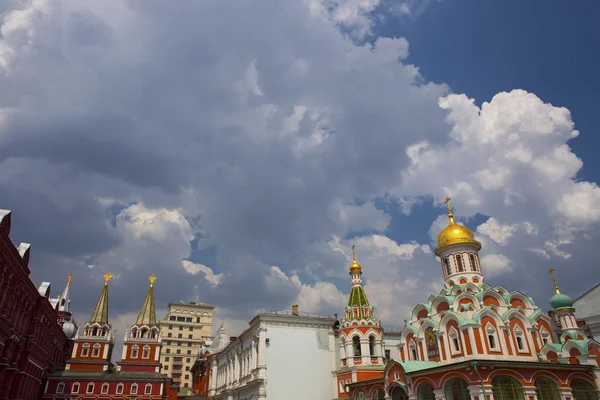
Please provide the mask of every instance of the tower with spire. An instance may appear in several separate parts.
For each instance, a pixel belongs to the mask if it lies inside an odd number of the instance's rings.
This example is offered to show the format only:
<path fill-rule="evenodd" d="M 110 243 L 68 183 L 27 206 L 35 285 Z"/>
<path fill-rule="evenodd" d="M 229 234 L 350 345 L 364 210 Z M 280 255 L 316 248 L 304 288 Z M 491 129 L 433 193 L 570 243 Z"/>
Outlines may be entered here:
<path fill-rule="evenodd" d="M 359 382 L 372 378 L 373 374 L 384 369 L 383 334 L 380 320 L 375 317 L 374 308 L 370 305 L 363 287 L 362 274 L 362 267 L 357 261 L 354 244 L 352 250 L 353 261 L 349 268 L 349 272 L 351 279 L 351 287 L 349 299 L 344 312 L 344 317 L 339 326 L 340 330 L 339 341 L 340 368 L 337 372 L 339 398 L 348 397 L 343 389 L 348 382 Z"/>
<path fill-rule="evenodd" d="M 435 250 L 435 254 L 440 258 L 443 273 L 444 281 L 446 288 L 450 288 L 458 283 L 462 285 L 470 283 L 480 286 L 484 283 L 484 279 L 481 269 L 478 252 L 481 248 L 481 243 L 475 240 L 473 232 L 464 226 L 457 224 L 454 220 L 454 216 L 450 204 L 451 197 L 446 197 L 444 204 L 447 206 L 449 222 L 447 227 L 441 231 L 438 237 L 438 246 Z"/>
<path fill-rule="evenodd" d="M 72 314 L 69 309 L 70 307 L 70 286 L 72 278 L 72 274 L 69 274 L 65 288 L 62 295 L 58 295 L 56 299 L 51 299 L 51 304 L 57 312 L 59 317 L 58 322 L 61 327 L 62 327 L 63 331 L 69 339 L 73 339 L 78 329 L 75 321 L 72 316 Z"/>
<path fill-rule="evenodd" d="M 159 362 L 161 343 L 160 330 L 157 324 L 156 317 L 154 294 L 154 283 L 157 279 L 155 275 L 152 275 L 148 278 L 150 283 L 148 291 L 141 309 L 135 323 L 129 327 L 125 335 L 122 355 L 122 359 L 118 364 L 117 370 L 122 371 L 149 372 L 160 372 L 160 362 Z"/>
<path fill-rule="evenodd" d="M 107 272 L 104 276 L 105 282 L 90 320 L 83 326 L 83 332 L 78 332 L 74 340 L 74 344 L 72 352 L 72 356 L 65 369 L 78 370 L 100 370 L 107 371 L 112 365 L 110 362 L 114 345 L 114 337 L 111 326 L 108 320 L 108 284 L 113 275 Z"/>

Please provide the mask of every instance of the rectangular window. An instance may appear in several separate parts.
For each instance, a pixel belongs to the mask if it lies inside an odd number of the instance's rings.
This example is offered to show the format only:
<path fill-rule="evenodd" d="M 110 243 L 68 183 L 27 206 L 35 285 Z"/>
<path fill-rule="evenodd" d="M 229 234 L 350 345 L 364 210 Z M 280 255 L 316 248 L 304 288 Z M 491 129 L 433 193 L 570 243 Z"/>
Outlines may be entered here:
<path fill-rule="evenodd" d="M 189 327 L 189 331 L 193 331 L 193 327 Z"/>
<path fill-rule="evenodd" d="M 187 363 L 191 362 L 191 358 L 186 358 L 186 362 L 189 362 Z"/>
<path fill-rule="evenodd" d="M 173 325 L 168 325 L 168 329 L 173 329 Z"/>
<path fill-rule="evenodd" d="M 178 363 L 182 362 L 182 359 L 184 358 L 180 357 L 174 357 L 173 360 L 173 362 L 180 362 Z"/>
<path fill-rule="evenodd" d="M 170 359 L 170 357 L 165 357 L 165 362 L 168 362 Z"/>
<path fill-rule="evenodd" d="M 192 322 L 192 318 L 191 317 L 187 317 L 189 318 L 186 318 L 186 322 L 190 322 L 191 323 Z"/>
<path fill-rule="evenodd" d="M 189 339 L 192 339 L 193 337 L 192 333 L 191 335 L 190 333 L 188 336 Z"/>
<path fill-rule="evenodd" d="M 196 322 L 199 323 L 200 323 L 201 319 L 200 317 L 196 317 Z"/>
<path fill-rule="evenodd" d="M 190 371 L 190 367 L 188 366 L 186 366 L 185 370 L 188 371 Z"/>
<path fill-rule="evenodd" d="M 176 317 L 174 316 L 170 316 L 169 320 L 172 321 L 176 321 Z"/>
<path fill-rule="evenodd" d="M 191 350 L 187 350 L 187 354 L 190 355 L 191 354 Z"/>
<path fill-rule="evenodd" d="M 185 318 L 183 317 L 177 317 L 177 321 L 180 322 L 185 322 Z"/>
<path fill-rule="evenodd" d="M 179 354 L 181 354 L 181 350 L 177 349 L 176 353 Z"/>
<path fill-rule="evenodd" d="M 193 343 L 192 342 L 188 342 L 188 347 L 192 347 L 193 345 Z"/>
<path fill-rule="evenodd" d="M 151 394 L 152 392 L 152 386 L 149 384 L 148 383 L 145 387 L 145 394 Z"/>
<path fill-rule="evenodd" d="M 387 364 L 390 360 L 391 353 L 390 350 L 385 350 L 385 361 Z"/>
<path fill-rule="evenodd" d="M 170 353 L 171 351 L 172 350 L 167 348 L 166 351 L 166 353 Z"/>
<path fill-rule="evenodd" d="M 182 366 L 180 365 L 173 365 L 173 370 L 176 371 L 180 371 L 182 370 Z"/>
<path fill-rule="evenodd" d="M 182 334 L 178 334 L 178 338 L 182 338 Z"/>
<path fill-rule="evenodd" d="M 179 330 L 182 331 L 183 330 L 183 326 L 179 326 Z"/>
<path fill-rule="evenodd" d="M 168 364 L 167 366 L 166 364 L 164 367 L 164 370 L 168 370 L 169 368 Z"/>
<path fill-rule="evenodd" d="M 172 337 L 172 335 L 173 334 L 169 333 L 168 332 L 167 337 Z"/>

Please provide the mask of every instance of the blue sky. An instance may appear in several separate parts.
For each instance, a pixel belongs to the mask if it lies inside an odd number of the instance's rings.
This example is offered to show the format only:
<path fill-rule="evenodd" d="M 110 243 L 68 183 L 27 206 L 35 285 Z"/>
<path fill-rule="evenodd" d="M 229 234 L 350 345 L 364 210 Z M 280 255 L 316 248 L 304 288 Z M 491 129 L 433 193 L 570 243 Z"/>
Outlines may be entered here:
<path fill-rule="evenodd" d="M 366 292 L 386 326 L 400 325 L 414 305 L 441 288 L 441 270 L 432 252 L 437 234 L 447 224 L 442 199 L 452 195 L 457 218 L 468 225 L 483 244 L 482 265 L 487 281 L 531 294 L 544 307 L 553 290 L 546 269 L 554 266 L 562 289 L 576 297 L 598 281 L 593 244 L 600 240 L 600 196 L 596 142 L 598 98 L 597 54 L 592 50 L 600 35 L 595 23 L 600 7 L 591 0 L 573 7 L 559 1 L 538 2 L 396 1 L 308 0 L 288 3 L 240 1 L 235 8 L 222 1 L 145 2 L 52 0 L 12 1 L 0 7 L 0 207 L 13 210 L 13 240 L 32 242 L 32 278 L 37 282 L 50 279 L 57 294 L 71 271 L 73 275 L 73 308 L 80 322 L 90 315 L 105 272 L 111 271 L 111 317 L 120 330 L 135 317 L 146 292 L 148 274 L 157 274 L 156 294 L 161 314 L 169 301 L 203 301 L 217 306 L 217 317 L 234 333 L 243 328 L 257 310 L 286 308 L 298 303 L 302 311 L 340 314 L 347 299 L 350 246 L 354 243 L 365 272 Z"/>

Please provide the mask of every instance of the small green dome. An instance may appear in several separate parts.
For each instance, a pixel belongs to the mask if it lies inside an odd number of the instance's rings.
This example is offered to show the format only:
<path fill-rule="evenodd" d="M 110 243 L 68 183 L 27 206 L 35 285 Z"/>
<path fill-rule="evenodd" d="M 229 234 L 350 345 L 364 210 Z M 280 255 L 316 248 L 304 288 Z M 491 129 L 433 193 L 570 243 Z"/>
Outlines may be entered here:
<path fill-rule="evenodd" d="M 567 295 L 561 293 L 557 293 L 559 294 L 555 294 L 550 300 L 550 303 L 554 309 L 565 308 L 571 308 L 574 302 L 572 298 Z"/>

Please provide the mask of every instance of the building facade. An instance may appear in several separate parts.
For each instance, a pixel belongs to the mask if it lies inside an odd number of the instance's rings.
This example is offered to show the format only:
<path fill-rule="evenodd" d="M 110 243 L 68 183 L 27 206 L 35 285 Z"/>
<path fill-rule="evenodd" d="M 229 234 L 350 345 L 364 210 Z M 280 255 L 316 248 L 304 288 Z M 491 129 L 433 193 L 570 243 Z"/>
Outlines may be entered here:
<path fill-rule="evenodd" d="M 588 329 L 591 336 L 596 340 L 600 340 L 600 283 L 599 283 L 575 300 L 573 305 L 576 310 L 576 316 L 579 321 L 583 321 L 583 323 Z"/>
<path fill-rule="evenodd" d="M 129 326 L 125 335 L 121 361 L 115 366 L 111 361 L 114 344 L 114 332 L 108 318 L 108 286 L 111 274 L 107 273 L 102 291 L 90 319 L 76 335 L 71 356 L 64 369 L 55 371 L 49 374 L 42 398 L 47 399 L 169 399 L 177 399 L 177 387 L 171 385 L 171 379 L 160 373 L 161 334 L 156 319 L 154 299 L 154 283 L 156 279 L 153 275 L 149 277 L 150 286 L 138 317 L 133 325 Z"/>
<path fill-rule="evenodd" d="M 192 393 L 192 376 L 190 371 L 204 342 L 211 339 L 212 333 L 212 317 L 214 306 L 196 302 L 186 303 L 168 303 L 169 312 L 158 324 L 161 332 L 163 349 L 160 360 L 163 366 L 163 373 L 169 376 L 179 386 L 180 394 L 185 395 Z"/>
<path fill-rule="evenodd" d="M 30 256 L 30 244 L 22 243 L 17 247 L 13 244 L 9 236 L 11 227 L 11 212 L 7 210 L 0 210 L 0 399 L 38 399 L 42 391 L 47 372 L 51 372 L 55 369 L 64 366 L 69 354 L 71 344 L 62 327 L 63 323 L 70 327 L 70 316 L 67 312 L 60 315 L 58 309 L 64 305 L 50 298 L 51 289 L 50 283 L 45 282 L 37 289 L 29 278 L 30 272 L 28 265 Z"/>
<path fill-rule="evenodd" d="M 550 300 L 558 325 L 547 312 L 536 306 L 531 298 L 517 291 L 510 291 L 502 286 L 493 287 L 485 282 L 478 253 L 482 246 L 467 227 L 456 224 L 448 203 L 449 225 L 440 233 L 435 253 L 440 259 L 444 282 L 441 292 L 430 296 L 427 302 L 415 306 L 403 331 L 399 347 L 400 358 L 389 362 L 380 378 L 348 384 L 351 399 L 356 399 L 485 400 L 598 400 L 598 389 L 600 344 L 585 335 L 578 326 L 572 299 L 560 292 L 555 280 L 555 294 Z"/>
<path fill-rule="evenodd" d="M 234 341 L 230 341 L 223 350 L 205 355 L 199 360 L 195 368 L 196 376 L 202 379 L 203 385 L 196 385 L 199 389 L 199 396 L 217 400 L 250 399 L 330 400 L 334 395 L 332 384 L 337 366 L 337 348 L 334 328 L 336 319 L 302 314 L 295 308 L 291 311 L 264 313 L 257 315 L 250 323 L 250 327 L 239 335 Z M 225 333 L 223 337 L 223 343 L 227 342 Z"/>

